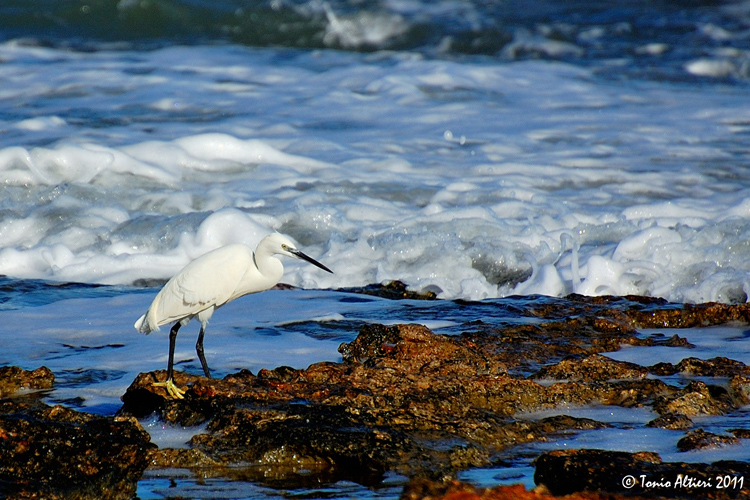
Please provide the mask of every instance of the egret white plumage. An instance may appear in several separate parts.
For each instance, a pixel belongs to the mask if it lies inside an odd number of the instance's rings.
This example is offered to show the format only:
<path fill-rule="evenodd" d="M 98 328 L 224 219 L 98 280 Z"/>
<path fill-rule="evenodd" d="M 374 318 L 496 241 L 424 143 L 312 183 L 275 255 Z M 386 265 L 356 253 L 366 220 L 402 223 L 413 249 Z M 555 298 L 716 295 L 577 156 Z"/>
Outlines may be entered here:
<path fill-rule="evenodd" d="M 159 326 L 174 322 L 169 335 L 169 354 L 166 381 L 153 384 L 165 388 L 173 398 L 183 399 L 184 391 L 174 385 L 173 372 L 175 342 L 179 328 L 189 323 L 191 319 L 197 318 L 201 325 L 196 345 L 196 351 L 206 377 L 210 377 L 210 372 L 204 356 L 203 340 L 207 324 L 216 309 L 229 302 L 245 295 L 271 289 L 283 277 L 284 268 L 276 254 L 302 259 L 330 273 L 330 269 L 298 250 L 290 239 L 278 233 L 273 233 L 262 239 L 254 252 L 244 244 L 231 244 L 211 251 L 192 261 L 166 283 L 155 298 L 146 313 L 133 324 L 139 332 L 146 333 L 159 330 Z"/>

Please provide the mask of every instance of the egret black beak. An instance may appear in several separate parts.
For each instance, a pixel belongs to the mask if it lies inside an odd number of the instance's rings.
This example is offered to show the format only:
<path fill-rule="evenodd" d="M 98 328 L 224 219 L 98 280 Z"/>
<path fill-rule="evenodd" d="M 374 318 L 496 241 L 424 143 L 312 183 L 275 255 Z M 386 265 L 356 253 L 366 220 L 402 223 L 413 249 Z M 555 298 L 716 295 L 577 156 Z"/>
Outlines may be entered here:
<path fill-rule="evenodd" d="M 333 274 L 331 270 L 322 264 L 300 251 L 295 249 L 289 249 L 289 252 L 297 257 L 310 263 L 318 267 L 323 270 Z"/>

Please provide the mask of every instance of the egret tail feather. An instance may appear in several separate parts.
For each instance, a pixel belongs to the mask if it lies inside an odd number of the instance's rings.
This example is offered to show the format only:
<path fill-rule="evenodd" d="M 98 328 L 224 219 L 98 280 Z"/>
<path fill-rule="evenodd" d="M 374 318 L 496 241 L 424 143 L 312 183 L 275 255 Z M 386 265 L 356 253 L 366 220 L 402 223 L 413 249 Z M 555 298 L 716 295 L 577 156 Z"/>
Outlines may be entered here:
<path fill-rule="evenodd" d="M 148 334 L 153 331 L 160 331 L 158 325 L 152 325 L 147 319 L 147 314 L 144 314 L 135 322 L 134 327 L 137 331 L 141 333 Z"/>

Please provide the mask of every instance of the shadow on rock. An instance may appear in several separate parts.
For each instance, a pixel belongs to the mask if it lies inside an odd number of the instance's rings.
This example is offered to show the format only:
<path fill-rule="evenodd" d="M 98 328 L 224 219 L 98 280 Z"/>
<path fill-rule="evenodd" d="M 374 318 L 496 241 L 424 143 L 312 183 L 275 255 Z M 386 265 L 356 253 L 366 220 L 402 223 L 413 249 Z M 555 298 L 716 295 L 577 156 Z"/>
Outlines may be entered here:
<path fill-rule="evenodd" d="M 537 458 L 534 480 L 555 495 L 568 495 L 573 493 L 591 491 L 648 498 L 725 499 L 750 497 L 744 481 L 750 473 L 750 464 L 744 462 L 722 461 L 711 464 L 691 463 L 665 463 L 654 453 L 631 453 L 601 450 L 561 450 L 546 453 Z"/>

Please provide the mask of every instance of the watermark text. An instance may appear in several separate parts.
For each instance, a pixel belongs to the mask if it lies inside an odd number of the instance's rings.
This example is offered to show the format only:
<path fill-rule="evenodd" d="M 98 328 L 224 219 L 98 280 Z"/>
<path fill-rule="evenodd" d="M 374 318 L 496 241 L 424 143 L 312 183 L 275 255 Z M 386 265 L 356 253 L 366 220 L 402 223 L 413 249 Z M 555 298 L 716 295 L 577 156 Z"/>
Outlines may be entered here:
<path fill-rule="evenodd" d="M 699 476 L 688 474 L 678 474 L 674 477 L 666 477 L 652 476 L 645 474 L 640 474 L 636 475 L 627 475 L 623 477 L 621 482 L 623 487 L 627 489 L 658 490 L 725 490 L 740 490 L 744 488 L 744 476 L 737 474 L 718 474 L 709 476 L 703 474 Z"/>

